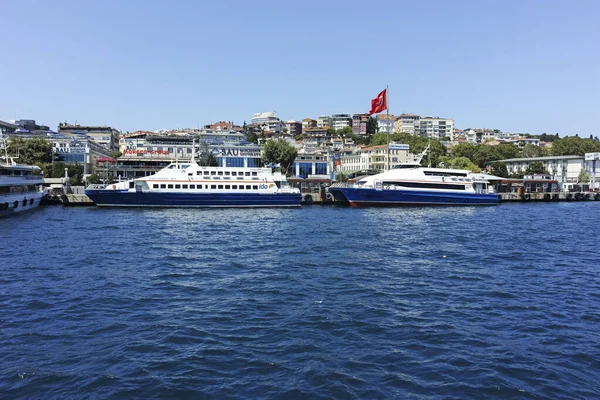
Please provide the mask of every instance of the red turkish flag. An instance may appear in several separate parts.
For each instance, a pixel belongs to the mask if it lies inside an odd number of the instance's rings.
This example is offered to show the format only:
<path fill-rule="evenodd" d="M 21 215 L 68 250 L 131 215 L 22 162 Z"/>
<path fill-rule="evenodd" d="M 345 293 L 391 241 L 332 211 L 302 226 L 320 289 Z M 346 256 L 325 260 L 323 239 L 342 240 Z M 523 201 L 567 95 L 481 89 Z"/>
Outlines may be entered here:
<path fill-rule="evenodd" d="M 371 100 L 371 109 L 369 113 L 371 115 L 375 113 L 379 113 L 387 109 L 387 92 L 386 94 L 387 89 L 385 89 L 377 95 L 377 97 Z"/>

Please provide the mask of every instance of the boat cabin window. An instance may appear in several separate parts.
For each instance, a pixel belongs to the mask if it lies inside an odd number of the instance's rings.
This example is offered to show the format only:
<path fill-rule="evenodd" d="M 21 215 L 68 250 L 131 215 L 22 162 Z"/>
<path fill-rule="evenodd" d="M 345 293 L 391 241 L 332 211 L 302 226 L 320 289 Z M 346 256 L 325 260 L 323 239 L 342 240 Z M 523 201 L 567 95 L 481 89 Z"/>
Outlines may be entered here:
<path fill-rule="evenodd" d="M 230 185 L 225 185 L 225 189 L 231 189 Z"/>
<path fill-rule="evenodd" d="M 258 190 L 258 185 L 253 185 L 252 188 L 254 190 Z"/>
<path fill-rule="evenodd" d="M 129 188 L 132 189 L 134 188 L 135 184 L 136 183 L 132 181 L 130 182 L 129 183 Z"/>
<path fill-rule="evenodd" d="M 191 165 L 189 164 L 182 164 L 181 167 L 182 169 L 186 169 Z"/>
<path fill-rule="evenodd" d="M 195 185 L 191 184 L 190 186 L 189 184 L 189 189 L 195 189 Z M 188 185 L 183 185 L 184 187 Z"/>
<path fill-rule="evenodd" d="M 175 187 L 175 189 L 181 189 L 181 185 L 180 184 L 176 184 Z"/>
<path fill-rule="evenodd" d="M 218 185 L 218 189 L 223 189 L 223 185 Z"/>
<path fill-rule="evenodd" d="M 257 176 L 257 172 L 252 172 L 252 176 Z"/>
<path fill-rule="evenodd" d="M 168 169 L 175 169 L 177 166 L 174 164 L 170 164 L 172 165 L 169 165 Z"/>
<path fill-rule="evenodd" d="M 168 184 L 167 187 L 169 189 L 173 189 L 173 184 Z"/>
<path fill-rule="evenodd" d="M 165 189 L 166 187 L 166 185 L 165 184 L 161 184 L 160 187 L 161 189 Z"/>
<path fill-rule="evenodd" d="M 201 171 L 197 171 L 196 173 L 197 175 L 201 175 L 203 173 Z"/>
<path fill-rule="evenodd" d="M 232 171 L 231 174 L 231 176 L 237 176 L 237 172 L 236 171 Z"/>
<path fill-rule="evenodd" d="M 246 185 L 246 190 L 251 190 L 251 185 Z"/>
<path fill-rule="evenodd" d="M 232 185 L 232 189 L 236 190 L 237 189 L 237 185 Z"/>
<path fill-rule="evenodd" d="M 182 189 L 188 189 L 188 185 L 184 184 L 182 185 Z"/>
<path fill-rule="evenodd" d="M 209 171 L 205 171 L 204 170 L 203 175 L 209 175 Z"/>
<path fill-rule="evenodd" d="M 212 175 L 216 175 L 216 171 L 211 171 L 210 173 L 211 177 Z"/>
<path fill-rule="evenodd" d="M 454 172 L 433 171 L 429 171 L 425 170 L 423 175 L 430 176 L 440 176 L 449 177 L 453 176 L 458 177 L 466 177 L 467 175 L 466 173 Z"/>
<path fill-rule="evenodd" d="M 223 171 L 218 171 L 218 173 L 216 173 L 220 176 L 223 176 Z"/>
<path fill-rule="evenodd" d="M 250 172 L 245 172 L 245 176 L 250 176 Z"/>
<path fill-rule="evenodd" d="M 156 189 L 160 188 L 159 187 L 159 185 L 157 184 L 153 184 L 153 188 Z"/>
<path fill-rule="evenodd" d="M 216 189 L 216 185 L 211 185 L 211 189 Z"/>
<path fill-rule="evenodd" d="M 230 175 L 230 171 L 226 171 L 224 172 L 225 176 L 229 176 Z"/>

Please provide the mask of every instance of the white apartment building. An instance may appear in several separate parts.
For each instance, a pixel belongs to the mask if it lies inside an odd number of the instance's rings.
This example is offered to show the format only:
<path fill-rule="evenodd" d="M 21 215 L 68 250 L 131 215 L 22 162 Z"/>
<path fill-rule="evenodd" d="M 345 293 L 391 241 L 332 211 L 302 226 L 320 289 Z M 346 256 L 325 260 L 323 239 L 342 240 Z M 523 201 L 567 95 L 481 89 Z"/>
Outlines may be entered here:
<path fill-rule="evenodd" d="M 331 127 L 333 122 L 331 117 L 326 115 L 322 115 L 317 117 L 316 127 L 320 128 L 327 127 Z"/>
<path fill-rule="evenodd" d="M 333 114 L 332 117 L 332 127 L 337 130 L 345 127 L 349 127 L 352 128 L 352 117 L 348 114 Z"/>
<path fill-rule="evenodd" d="M 413 114 L 401 114 L 396 120 L 394 124 L 394 132 L 404 132 L 412 134 L 412 135 L 420 133 L 420 116 Z"/>
<path fill-rule="evenodd" d="M 525 171 L 533 162 L 541 162 L 550 174 L 555 176 L 557 181 L 561 183 L 577 183 L 579 174 L 582 169 L 592 170 L 590 166 L 586 165 L 585 157 L 576 155 L 569 155 L 565 156 L 551 156 L 543 157 L 519 158 L 499 160 L 506 164 L 508 172 L 511 174 Z"/>
<path fill-rule="evenodd" d="M 453 137 L 454 120 L 450 119 L 446 119 L 437 117 L 421 117 L 419 123 L 419 133 L 421 136 L 428 137 L 435 139 L 449 138 L 451 141 Z M 417 134 L 416 130 L 414 134 Z"/>
<path fill-rule="evenodd" d="M 361 149 L 352 154 L 341 156 L 341 164 L 339 168 L 340 171 L 349 173 L 369 169 L 387 170 L 388 162 L 388 145 L 379 145 Z M 391 143 L 389 145 L 390 168 L 392 168 L 397 165 L 409 162 L 414 162 L 415 156 L 409 150 L 409 145 L 405 144 Z"/>
<path fill-rule="evenodd" d="M 393 133 L 394 131 L 394 125 L 396 118 L 394 115 L 390 114 L 391 115 L 383 114 L 379 114 L 375 117 L 377 118 L 378 126 L 378 132 Z"/>
<path fill-rule="evenodd" d="M 262 112 L 253 114 L 253 117 L 251 121 L 252 124 L 256 124 L 262 126 L 265 131 L 273 131 L 278 134 L 282 133 L 285 123 L 277 117 L 275 112 Z"/>

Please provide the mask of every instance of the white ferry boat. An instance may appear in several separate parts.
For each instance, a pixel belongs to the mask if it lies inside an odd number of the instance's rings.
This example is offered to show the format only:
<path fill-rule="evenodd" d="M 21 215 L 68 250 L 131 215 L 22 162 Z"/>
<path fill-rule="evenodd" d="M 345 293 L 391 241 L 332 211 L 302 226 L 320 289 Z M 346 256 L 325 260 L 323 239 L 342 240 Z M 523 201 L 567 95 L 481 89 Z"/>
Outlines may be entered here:
<path fill-rule="evenodd" d="M 86 195 L 99 206 L 156 207 L 301 207 L 301 195 L 298 189 L 290 187 L 284 175 L 278 172 L 273 173 L 270 168 L 212 167 L 199 166 L 193 159 L 189 162 L 173 162 L 152 176 L 106 185 L 90 185 L 85 191 Z"/>
<path fill-rule="evenodd" d="M 0 150 L 5 154 L 0 156 L 0 217 L 3 217 L 30 210 L 38 207 L 43 197 L 47 194 L 47 190 L 43 189 L 44 177 L 40 173 L 41 169 L 37 166 L 21 165 L 15 162 L 13 157 L 9 157 L 7 153 L 6 139 L 0 136 Z"/>
<path fill-rule="evenodd" d="M 339 184 L 333 185 L 328 189 L 337 202 L 347 203 L 353 206 L 396 206 L 419 205 L 493 205 L 498 203 L 498 197 L 482 174 L 474 174 L 467 170 L 433 168 L 421 167 L 419 163 L 399 165 L 390 170 L 374 175 L 365 177 L 352 184 Z"/>

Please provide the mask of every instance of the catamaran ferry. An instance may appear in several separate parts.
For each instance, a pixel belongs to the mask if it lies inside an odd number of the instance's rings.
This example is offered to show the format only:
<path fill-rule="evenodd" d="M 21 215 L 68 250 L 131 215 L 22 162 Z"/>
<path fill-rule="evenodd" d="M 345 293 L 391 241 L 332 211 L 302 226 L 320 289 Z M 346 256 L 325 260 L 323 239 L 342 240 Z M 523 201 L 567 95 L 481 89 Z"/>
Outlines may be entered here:
<path fill-rule="evenodd" d="M 156 207 L 301 207 L 301 195 L 298 189 L 290 187 L 284 175 L 278 172 L 272 172 L 270 168 L 216 167 L 200 167 L 193 159 L 189 162 L 173 162 L 154 175 L 107 185 L 90 185 L 85 191 L 86 195 L 99 206 Z"/>
<path fill-rule="evenodd" d="M 365 177 L 353 184 L 340 184 L 332 185 L 328 190 L 334 197 L 337 202 L 347 203 L 353 206 L 394 206 L 417 205 L 493 205 L 498 203 L 498 197 L 482 174 L 473 174 L 467 170 L 433 168 L 421 167 L 419 163 L 397 165 L 392 169 L 379 174 Z"/>

